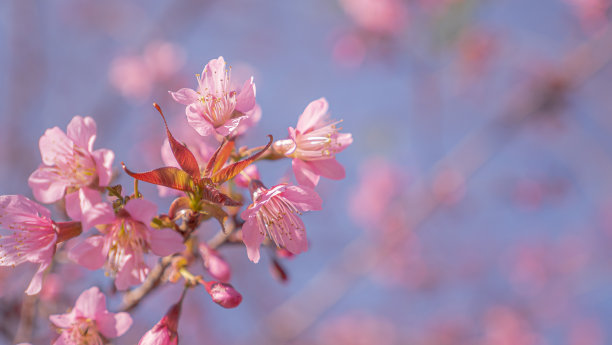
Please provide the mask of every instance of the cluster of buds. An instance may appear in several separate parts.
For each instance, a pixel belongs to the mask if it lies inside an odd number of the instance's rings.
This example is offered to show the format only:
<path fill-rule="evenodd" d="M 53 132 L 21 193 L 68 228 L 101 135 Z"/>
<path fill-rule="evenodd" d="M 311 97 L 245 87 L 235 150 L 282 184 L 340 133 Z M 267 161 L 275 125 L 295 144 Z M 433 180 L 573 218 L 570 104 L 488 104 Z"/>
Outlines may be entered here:
<path fill-rule="evenodd" d="M 340 133 L 339 121 L 328 120 L 328 103 L 323 98 L 310 102 L 299 119 L 296 128 L 289 128 L 289 138 L 274 141 L 272 134 L 263 146 L 252 148 L 237 146 L 238 139 L 262 116 L 256 101 L 255 85 L 252 76 L 237 88 L 233 86 L 224 58 L 210 60 L 197 80 L 197 89 L 184 88 L 170 93 L 173 99 L 184 105 L 187 122 L 200 136 L 187 146 L 172 135 L 161 108 L 155 104 L 165 126 L 167 139 L 162 150 L 166 166 L 145 172 L 134 172 L 121 163 L 125 172 L 134 179 L 134 193 L 126 195 L 123 186 L 112 184 L 113 151 L 106 149 L 94 150 L 96 124 L 92 118 L 75 116 L 65 132 L 57 127 L 47 130 L 40 140 L 42 163 L 30 176 L 29 183 L 35 197 L 41 203 L 63 205 L 70 221 L 54 221 L 49 210 L 21 195 L 0 196 L 0 226 L 12 234 L 0 238 L 0 266 L 14 266 L 27 261 L 41 265 L 25 293 L 32 295 L 41 292 L 45 274 L 62 242 L 83 235 L 82 239 L 68 250 L 67 257 L 90 270 L 104 269 L 119 292 L 143 284 L 153 272 L 147 263 L 147 256 L 158 255 L 167 283 L 185 282 L 185 291 L 202 286 L 214 302 L 228 309 L 241 304 L 242 297 L 231 284 L 231 268 L 220 253 L 220 248 L 229 243 L 244 245 L 249 259 L 255 263 L 260 262 L 260 246 L 277 247 L 270 258 L 271 266 L 285 281 L 288 277 L 278 260 L 305 252 L 308 247 L 305 225 L 300 217 L 303 212 L 322 209 L 322 201 L 315 190 L 321 176 L 335 180 L 344 178 L 345 170 L 336 160 L 336 155 L 352 143 L 351 134 Z M 126 312 L 113 314 L 106 310 L 104 296 L 96 286 L 83 292 L 70 313 L 50 316 L 59 333 L 54 344 L 101 344 L 124 333 L 133 321 Z M 141 339 L 140 344 L 177 344 L 177 327 L 184 292 L 177 304 Z M 290 157 L 297 184 L 281 183 L 268 188 L 264 185 L 255 165 L 259 160 L 278 160 Z M 160 185 L 160 195 L 176 197 L 166 215 L 158 213 L 157 206 L 138 191 L 138 181 Z M 209 219 L 221 230 L 206 240 L 200 228 Z M 192 273 L 199 261 L 212 281 Z M 216 141 L 216 147 L 210 147 L 210 139 Z"/>

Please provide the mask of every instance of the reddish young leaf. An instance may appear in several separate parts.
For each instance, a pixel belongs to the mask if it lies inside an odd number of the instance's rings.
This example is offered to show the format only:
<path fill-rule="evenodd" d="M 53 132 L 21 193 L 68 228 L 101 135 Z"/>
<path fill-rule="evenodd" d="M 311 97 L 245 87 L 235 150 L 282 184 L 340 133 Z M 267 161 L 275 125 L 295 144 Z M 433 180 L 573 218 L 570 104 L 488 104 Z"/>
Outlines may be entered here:
<path fill-rule="evenodd" d="M 263 149 L 249 157 L 243 160 L 230 165 L 213 174 L 211 177 L 212 182 L 217 184 L 222 183 L 234 177 L 263 154 L 271 145 L 273 141 L 272 135 L 268 135 L 269 139 L 269 142 Z"/>
<path fill-rule="evenodd" d="M 232 140 L 228 141 L 229 140 L 224 140 L 223 142 L 215 152 L 208 162 L 204 174 L 205 177 L 209 177 L 219 169 L 220 169 L 227 160 L 236 143 Z"/>
<path fill-rule="evenodd" d="M 165 118 L 161 109 L 157 103 L 153 103 L 154 106 L 158 111 L 163 119 L 170 145 L 172 151 L 174 156 L 180 167 L 192 177 L 194 181 L 198 181 L 200 178 L 200 169 L 198 164 L 193 154 L 187 147 L 176 140 L 172 135 L 169 129 Z"/>
<path fill-rule="evenodd" d="M 242 205 L 242 203 L 234 200 L 228 196 L 222 193 L 214 187 L 210 185 L 206 184 L 201 184 L 202 199 L 209 201 L 213 203 L 220 204 L 228 206 L 238 206 Z"/>
<path fill-rule="evenodd" d="M 170 188 L 187 192 L 193 191 L 194 183 L 191 177 L 183 170 L 173 167 L 163 167 L 148 172 L 138 173 L 133 172 L 128 169 L 122 161 L 122 167 L 129 176 L 141 181 L 163 186 Z"/>

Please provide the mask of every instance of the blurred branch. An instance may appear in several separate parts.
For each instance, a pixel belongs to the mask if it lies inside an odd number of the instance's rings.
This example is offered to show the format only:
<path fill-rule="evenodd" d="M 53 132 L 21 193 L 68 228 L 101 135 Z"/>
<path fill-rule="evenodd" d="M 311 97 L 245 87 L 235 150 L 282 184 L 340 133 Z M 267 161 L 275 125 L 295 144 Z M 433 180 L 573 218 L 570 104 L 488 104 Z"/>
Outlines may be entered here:
<path fill-rule="evenodd" d="M 452 168 L 462 174 L 466 181 L 473 177 L 497 152 L 507 144 L 523 125 L 533 117 L 543 116 L 561 106 L 568 91 L 576 88 L 594 76 L 612 60 L 612 28 L 609 24 L 601 33 L 569 53 L 566 57 L 547 77 L 535 83 L 530 87 L 522 87 L 510 100 L 507 111 L 475 130 L 434 165 L 432 176 L 436 174 L 440 168 Z M 253 327 L 257 330 L 262 330 L 262 343 L 286 343 L 296 338 L 312 325 L 328 309 L 334 305 L 361 279 L 367 276 L 415 230 L 436 212 L 441 206 L 441 201 L 433 196 L 426 180 L 417 194 L 419 207 L 411 208 L 412 214 L 408 215 L 404 231 L 396 231 L 379 247 L 373 247 L 371 240 L 366 233 L 348 244 L 337 257 L 298 292 L 272 311 L 267 318 L 261 321 L 264 327 Z"/>
<path fill-rule="evenodd" d="M 38 294 L 36 295 L 24 295 L 21 308 L 19 325 L 13 342 L 17 344 L 23 342 L 27 342 L 31 340 L 34 327 L 34 323 L 36 315 L 36 308 L 38 300 Z"/>

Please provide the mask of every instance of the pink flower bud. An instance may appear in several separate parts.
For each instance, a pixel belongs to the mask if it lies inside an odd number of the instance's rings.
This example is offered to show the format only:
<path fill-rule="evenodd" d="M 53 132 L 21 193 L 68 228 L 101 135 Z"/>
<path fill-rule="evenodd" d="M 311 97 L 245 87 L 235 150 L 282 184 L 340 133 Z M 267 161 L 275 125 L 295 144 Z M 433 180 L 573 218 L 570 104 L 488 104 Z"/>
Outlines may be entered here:
<path fill-rule="evenodd" d="M 230 281 L 231 275 L 231 268 L 229 264 L 220 256 L 218 252 L 208 247 L 204 242 L 199 245 L 199 250 L 202 257 L 204 266 L 208 272 L 213 278 L 218 280 L 222 282 L 226 282 Z"/>
<path fill-rule="evenodd" d="M 234 289 L 232 285 L 224 283 L 212 281 L 210 282 L 205 282 L 204 286 L 214 302 L 225 308 L 234 308 L 238 306 L 241 302 L 242 298 L 241 294 Z"/>
<path fill-rule="evenodd" d="M 178 345 L 178 335 L 177 331 L 179 318 L 181 309 L 182 299 L 181 301 L 173 305 L 162 319 L 140 339 L 138 345 Z"/>

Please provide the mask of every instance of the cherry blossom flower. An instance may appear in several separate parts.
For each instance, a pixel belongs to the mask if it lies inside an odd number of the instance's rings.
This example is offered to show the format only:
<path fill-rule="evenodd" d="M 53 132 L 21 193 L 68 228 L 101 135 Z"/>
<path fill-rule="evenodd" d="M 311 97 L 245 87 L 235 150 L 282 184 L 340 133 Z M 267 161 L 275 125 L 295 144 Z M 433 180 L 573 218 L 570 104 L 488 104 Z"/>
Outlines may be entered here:
<path fill-rule="evenodd" d="M 109 223 L 113 221 L 114 217 L 114 212 L 112 207 L 108 202 L 103 202 L 99 191 L 88 188 L 82 188 L 75 192 L 67 194 L 65 199 L 66 203 L 66 209 L 67 213 L 73 220 L 80 221 L 84 230 L 87 230 L 96 225 Z"/>
<path fill-rule="evenodd" d="M 292 163 L 294 173 L 299 184 L 312 188 L 317 185 L 321 176 L 336 180 L 343 179 L 345 175 L 344 167 L 336 161 L 335 154 L 342 151 L 352 143 L 352 135 L 348 133 L 339 133 L 340 128 L 335 127 L 340 121 L 330 121 L 326 119 L 328 112 L 328 104 L 325 98 L 321 98 L 308 104 L 298 121 L 296 129 L 289 127 L 289 139 L 276 141 L 273 149 L 289 157 L 293 158 Z"/>
<path fill-rule="evenodd" d="M 0 266 L 14 266 L 27 262 L 39 263 L 40 265 L 25 293 L 29 295 L 37 294 L 41 289 L 44 272 L 50 264 L 55 253 L 57 243 L 81 233 L 80 224 L 72 222 L 56 223 L 52 221 L 50 211 L 38 204 L 21 195 L 6 195 L 0 197 L 0 227 L 14 231 L 10 236 L 0 236 Z"/>
<path fill-rule="evenodd" d="M 322 201 L 315 191 L 307 187 L 282 184 L 266 189 L 260 181 L 253 180 L 250 186 L 253 202 L 247 209 L 241 213 L 241 217 L 246 221 L 242 227 L 243 237 L 249 259 L 257 264 L 260 257 L 259 248 L 266 234 L 279 246 L 285 248 L 295 255 L 307 250 L 308 245 L 304 225 L 299 216 L 302 212 L 322 209 Z"/>
<path fill-rule="evenodd" d="M 49 319 L 58 328 L 61 333 L 59 337 L 52 343 L 55 345 L 101 345 L 105 344 L 104 338 L 115 338 L 124 334 L 130 327 L 132 323 L 132 319 L 127 312 L 113 313 L 107 311 L 105 295 L 96 287 L 91 287 L 81 293 L 76 302 L 74 307 L 69 313 L 50 315 Z"/>
<path fill-rule="evenodd" d="M 215 133 L 225 136 L 232 134 L 243 120 L 247 119 L 247 113 L 255 107 L 255 85 L 252 77 L 246 80 L 240 90 L 231 86 L 230 70 L 226 68 L 226 63 L 222 56 L 217 59 L 213 59 L 205 66 L 201 75 L 197 75 L 198 86 L 197 90 L 186 88 L 170 93 L 176 101 L 187 106 L 186 113 L 188 122 L 200 135 L 205 136 Z"/>
<path fill-rule="evenodd" d="M 174 304 L 163 318 L 148 331 L 145 334 L 139 341 L 138 345 L 178 345 L 178 323 L 181 310 L 182 299 L 181 302 Z"/>
<path fill-rule="evenodd" d="M 105 149 L 92 150 L 96 136 L 96 125 L 92 117 L 75 116 L 68 125 L 66 134 L 59 127 L 49 128 L 40 139 L 39 144 L 43 163 L 30 176 L 28 182 L 37 200 L 44 203 L 53 203 L 63 198 L 67 188 L 80 188 L 90 186 L 106 186 L 110 181 L 112 173 L 112 163 L 115 155 L 111 150 Z"/>
<path fill-rule="evenodd" d="M 150 222 L 157 212 L 157 206 L 152 202 L 141 199 L 131 199 L 126 204 L 124 208 L 119 210 L 116 214 L 105 214 L 99 218 L 108 219 L 113 219 L 108 223 L 97 227 L 102 234 L 90 237 L 70 250 L 69 257 L 85 267 L 91 269 L 98 269 L 105 266 L 106 271 L 115 276 L 115 284 L 119 291 L 143 282 L 149 270 L 144 260 L 144 254 L 150 251 L 154 254 L 160 256 L 165 256 L 184 250 L 183 237 L 171 229 L 155 230 L 149 227 Z M 95 204 L 95 200 L 88 200 L 80 202 Z M 87 198 L 86 193 L 81 196 Z"/>
<path fill-rule="evenodd" d="M 405 27 L 408 16 L 408 12 L 404 3 L 399 0 L 341 0 L 340 3 L 348 15 L 354 20 L 356 24 L 368 31 L 381 34 L 393 34 L 399 32 Z"/>

